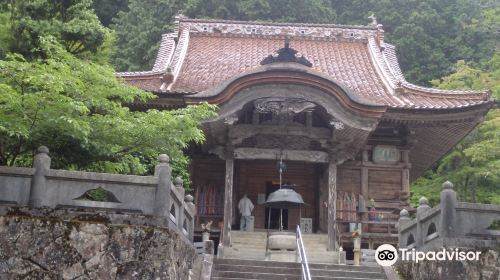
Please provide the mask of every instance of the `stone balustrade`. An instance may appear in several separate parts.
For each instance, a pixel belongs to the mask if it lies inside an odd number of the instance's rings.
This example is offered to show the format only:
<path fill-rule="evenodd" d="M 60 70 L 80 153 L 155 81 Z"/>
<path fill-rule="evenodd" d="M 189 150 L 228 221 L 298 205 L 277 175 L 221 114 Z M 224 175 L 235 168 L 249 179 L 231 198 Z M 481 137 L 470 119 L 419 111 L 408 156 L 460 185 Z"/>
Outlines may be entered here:
<path fill-rule="evenodd" d="M 423 196 L 419 201 L 419 205 L 416 212 L 416 219 L 410 219 L 408 211 L 404 209 L 400 212 L 400 217 L 398 222 L 399 240 L 399 247 L 410 249 L 428 250 L 436 248 L 449 247 L 476 248 L 483 247 L 497 246 L 500 235 L 500 231 L 488 229 L 490 225 L 496 221 L 500 220 L 500 205 L 458 202 L 456 193 L 451 182 L 447 181 L 443 185 L 440 197 L 440 204 L 432 209 L 428 204 L 428 200 Z"/>
<path fill-rule="evenodd" d="M 63 170 L 55 170 L 50 168 L 51 161 L 48 148 L 43 146 L 38 149 L 33 161 L 33 168 L 24 168 L 0 166 L 0 204 L 18 206 L 61 208 L 67 207 L 101 209 L 108 211 L 138 213 L 154 217 L 160 225 L 175 229 L 192 242 L 193 238 L 195 208 L 192 195 L 185 195 L 182 179 L 178 178 L 172 179 L 168 155 L 159 155 L 159 163 L 155 168 L 154 176 L 139 176 Z M 107 198 L 102 201 L 89 200 L 84 194 L 97 190 Z"/>

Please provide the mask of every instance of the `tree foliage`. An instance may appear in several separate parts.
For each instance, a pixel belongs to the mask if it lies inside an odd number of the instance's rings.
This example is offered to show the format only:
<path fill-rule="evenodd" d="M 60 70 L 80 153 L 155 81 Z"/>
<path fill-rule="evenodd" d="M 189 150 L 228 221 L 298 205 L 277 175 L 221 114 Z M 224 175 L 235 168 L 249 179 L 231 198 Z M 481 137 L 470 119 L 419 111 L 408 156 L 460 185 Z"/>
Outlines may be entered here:
<path fill-rule="evenodd" d="M 134 174 L 144 174 L 150 172 L 159 153 L 168 153 L 172 158 L 176 174 L 184 174 L 189 160 L 181 152 L 191 142 L 201 143 L 205 138 L 199 127 L 199 122 L 214 115 L 214 107 L 207 104 L 171 111 L 163 111 L 131 112 L 124 104 L 137 100 L 144 100 L 152 98 L 151 94 L 126 85 L 116 78 L 111 68 L 74 57 L 58 44 L 55 39 L 48 39 L 40 39 L 40 45 L 45 57 L 28 61 L 19 54 L 10 54 L 6 60 L 0 62 L 0 153 L 0 165 L 29 165 L 34 150 L 40 145 L 46 145 L 52 150 L 51 155 L 54 168 L 60 168 Z"/>
<path fill-rule="evenodd" d="M 115 68 L 119 71 L 134 71 L 148 69 L 152 69 L 162 34 L 173 30 L 173 18 L 182 6 L 176 0 L 152 0 L 148 1 L 136 0 L 130 0 L 126 11 L 120 11 L 114 20 L 112 26 L 116 33 L 118 47 L 114 56 L 113 61 Z"/>
<path fill-rule="evenodd" d="M 465 201 L 500 204 L 500 157 L 500 109 L 493 109 L 486 117 L 484 122 L 473 131 L 422 177 L 415 182 L 412 187 L 413 194 L 412 200 L 415 205 L 419 197 L 426 196 L 432 205 L 438 203 L 441 183 L 448 179 L 453 182 L 458 193 L 460 200 Z M 440 88 L 451 89 L 479 89 L 490 88 L 494 97 L 498 100 L 500 99 L 500 55 L 498 51 L 482 69 L 475 69 L 460 61 L 456 64 L 456 69 L 454 73 L 439 80 L 434 80 L 433 84 Z"/>
<path fill-rule="evenodd" d="M 378 21 L 383 24 L 387 35 L 386 41 L 396 45 L 401 65 L 407 79 L 415 83 L 429 86 L 431 80 L 445 76 L 452 73 L 454 64 L 458 60 L 465 60 L 477 66 L 490 58 L 498 41 L 498 20 L 494 25 L 491 21 L 491 13 L 498 13 L 498 2 L 491 0 L 478 1 L 474 0 L 354 0 L 350 1 L 332 0 L 332 4 L 337 13 L 339 23 L 360 24 L 365 24 L 367 16 L 373 13 L 377 16 Z"/>
<path fill-rule="evenodd" d="M 93 0 L 93 7 L 98 17 L 101 22 L 105 27 L 109 27 L 111 25 L 113 18 L 115 18 L 120 11 L 124 11 L 128 9 L 128 5 L 127 0 Z"/>
<path fill-rule="evenodd" d="M 332 23 L 335 19 L 335 12 L 330 6 L 329 2 L 324 0 L 207 0 L 187 0 L 187 5 L 185 11 L 186 15 L 191 17 L 206 18 L 215 18 L 235 20 L 260 20 L 286 22 Z"/>
<path fill-rule="evenodd" d="M 28 58 L 33 55 L 37 55 L 41 47 L 40 37 L 45 36 L 52 36 L 71 53 L 79 55 L 90 52 L 94 54 L 105 41 L 109 31 L 102 25 L 92 9 L 92 0 L 71 0 L 67 1 L 35 0 L 30 1 L 16 0 L 12 0 L 7 9 L 10 11 L 11 31 L 16 37 L 10 48 L 11 52 L 18 53 Z"/>

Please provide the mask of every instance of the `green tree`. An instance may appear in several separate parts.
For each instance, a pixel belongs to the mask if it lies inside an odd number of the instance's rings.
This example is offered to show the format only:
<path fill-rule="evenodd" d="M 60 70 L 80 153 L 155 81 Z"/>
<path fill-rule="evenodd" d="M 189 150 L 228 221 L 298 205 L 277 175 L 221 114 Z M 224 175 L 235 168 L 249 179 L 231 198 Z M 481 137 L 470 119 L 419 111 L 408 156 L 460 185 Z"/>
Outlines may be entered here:
<path fill-rule="evenodd" d="M 173 31 L 173 18 L 182 7 L 182 3 L 174 0 L 151 0 L 147 1 L 137 0 L 130 0 L 128 6 L 128 10 L 120 11 L 111 26 L 115 30 L 117 39 L 117 49 L 113 59 L 113 64 L 118 71 L 132 71 L 152 69 L 161 38 L 161 34 Z"/>
<path fill-rule="evenodd" d="M 14 40 L 14 39 L 11 32 L 10 31 L 10 20 L 9 13 L 4 11 L 3 12 L 0 8 L 0 59 L 1 59 L 9 52 L 11 45 Z"/>
<path fill-rule="evenodd" d="M 212 18 L 239 20 L 256 20 L 267 21 L 290 22 L 323 23 L 333 23 L 335 19 L 335 12 L 330 6 L 328 1 L 322 0 L 207 0 L 187 0 L 186 15 L 191 17 Z"/>
<path fill-rule="evenodd" d="M 0 165 L 29 165 L 32 154 L 38 145 L 47 145 L 51 150 L 54 168 L 86 170 L 118 173 L 141 174 L 150 173 L 159 153 L 167 153 L 173 158 L 174 174 L 186 175 L 188 160 L 182 151 L 190 142 L 201 143 L 205 138 L 199 127 L 201 121 L 214 115 L 215 111 L 213 106 L 206 104 L 170 111 L 150 110 L 146 112 L 132 112 L 123 104 L 153 98 L 151 94 L 126 85 L 115 77 L 112 69 L 92 62 L 79 59 L 70 54 L 53 39 L 42 39 L 40 45 L 45 57 L 28 61 L 18 54 L 9 55 L 7 60 L 0 62 L 0 153 Z M 190 179 L 185 177 L 187 183 Z"/>
<path fill-rule="evenodd" d="M 374 12 L 379 22 L 383 24 L 387 35 L 386 42 L 396 45 L 401 66 L 408 80 L 418 84 L 430 86 L 430 81 L 452 73 L 454 63 L 458 60 L 465 60 L 477 67 L 486 60 L 490 58 L 498 41 L 498 20 L 495 22 L 491 14 L 498 14 L 498 2 L 491 0 L 478 1 L 474 0 L 356 0 L 350 1 L 338 0 L 332 0 L 331 4 L 338 16 L 337 22 L 345 24 L 366 24 L 368 16 Z"/>
<path fill-rule="evenodd" d="M 40 37 L 53 36 L 69 52 L 76 55 L 85 55 L 91 53 L 96 53 L 106 40 L 109 35 L 109 31 L 102 26 L 94 12 L 91 0 L 71 0 L 67 1 L 35 0 L 30 1 L 16 0 L 12 0 L 8 6 L 10 12 L 11 30 L 11 34 L 15 34 L 16 38 L 12 43 L 10 49 L 11 52 L 21 54 L 27 58 L 39 55 L 39 51 L 41 47 Z"/>
<path fill-rule="evenodd" d="M 113 18 L 115 18 L 120 11 L 124 11 L 128 9 L 128 5 L 127 0 L 93 0 L 93 7 L 99 19 L 104 26 L 108 27 L 111 25 Z"/>
<path fill-rule="evenodd" d="M 420 196 L 427 196 L 432 204 L 439 203 L 440 184 L 448 179 L 453 182 L 461 200 L 468 201 L 500 204 L 500 156 L 500 109 L 494 109 L 487 114 L 484 122 L 467 136 L 461 143 L 454 148 L 430 170 L 412 185 L 412 201 L 415 205 Z M 472 68 L 461 61 L 456 64 L 456 72 L 442 79 L 432 81 L 438 88 L 454 89 L 479 89 L 490 88 L 495 99 L 500 100 L 500 54 L 497 52 L 482 70 Z"/>

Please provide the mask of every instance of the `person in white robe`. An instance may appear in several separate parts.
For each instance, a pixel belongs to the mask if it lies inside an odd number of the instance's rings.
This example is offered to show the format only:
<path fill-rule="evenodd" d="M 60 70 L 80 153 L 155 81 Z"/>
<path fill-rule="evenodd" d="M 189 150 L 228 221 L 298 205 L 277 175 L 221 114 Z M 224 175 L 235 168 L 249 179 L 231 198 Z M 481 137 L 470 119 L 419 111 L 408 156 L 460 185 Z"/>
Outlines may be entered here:
<path fill-rule="evenodd" d="M 253 208 L 254 210 L 254 205 L 251 200 L 247 197 L 247 194 L 245 194 L 238 204 L 238 208 L 241 215 L 240 224 L 240 230 L 243 231 L 247 231 L 249 228 L 249 223 L 251 219 Z"/>

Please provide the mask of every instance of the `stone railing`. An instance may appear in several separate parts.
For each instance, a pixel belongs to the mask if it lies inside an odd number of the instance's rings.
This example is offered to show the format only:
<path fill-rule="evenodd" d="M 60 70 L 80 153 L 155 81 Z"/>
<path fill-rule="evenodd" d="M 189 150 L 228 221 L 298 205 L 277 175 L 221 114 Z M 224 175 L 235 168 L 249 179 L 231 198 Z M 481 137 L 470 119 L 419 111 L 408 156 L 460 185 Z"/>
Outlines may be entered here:
<path fill-rule="evenodd" d="M 408 211 L 404 209 L 401 211 L 398 223 L 399 237 L 399 247 L 410 249 L 415 248 L 421 250 L 428 250 L 433 248 L 450 247 L 487 247 L 497 245 L 500 235 L 500 231 L 487 229 L 496 221 L 500 220 L 500 205 L 458 202 L 452 183 L 447 181 L 443 185 L 440 197 L 440 204 L 432 209 L 428 204 L 428 200 L 424 197 L 420 198 L 415 220 L 410 219 Z"/>
<path fill-rule="evenodd" d="M 159 155 L 160 163 L 156 166 L 154 176 L 139 176 L 49 169 L 51 161 L 48 149 L 42 145 L 33 159 L 33 168 L 25 168 L 0 166 L 0 204 L 16 206 L 45 207 L 56 208 L 67 207 L 101 209 L 109 211 L 138 213 L 154 217 L 160 225 L 175 229 L 192 242 L 193 238 L 195 208 L 192 195 L 185 195 L 182 179 L 176 178 L 172 181 L 168 155 Z M 100 196 L 99 202 L 91 196 L 96 194 Z"/>

